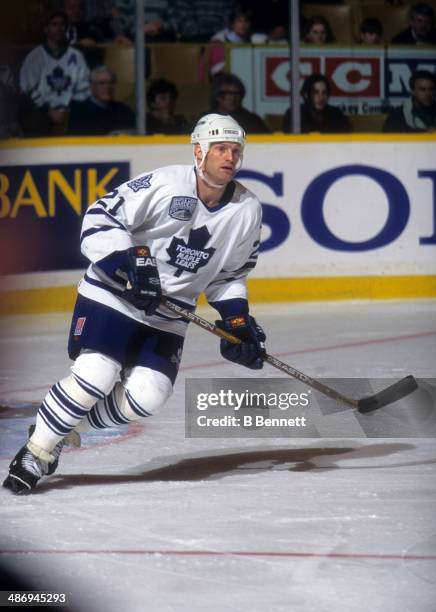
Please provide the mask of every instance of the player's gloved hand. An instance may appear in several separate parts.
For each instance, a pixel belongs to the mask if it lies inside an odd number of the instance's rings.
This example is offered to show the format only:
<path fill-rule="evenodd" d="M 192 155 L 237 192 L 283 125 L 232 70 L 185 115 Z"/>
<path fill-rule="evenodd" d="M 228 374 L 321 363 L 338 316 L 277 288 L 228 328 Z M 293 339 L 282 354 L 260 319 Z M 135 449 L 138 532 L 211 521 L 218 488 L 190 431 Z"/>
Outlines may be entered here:
<path fill-rule="evenodd" d="M 128 287 L 124 293 L 124 297 L 137 308 L 145 311 L 147 315 L 151 315 L 155 312 L 159 305 L 162 294 L 159 274 L 155 257 L 151 256 L 149 248 L 145 246 L 131 247 L 126 252 L 127 261 L 125 267 L 129 282 Z"/>
<path fill-rule="evenodd" d="M 225 339 L 221 339 L 220 347 L 221 355 L 225 358 L 231 361 L 247 367 L 251 369 L 261 369 L 266 352 L 264 343 L 266 339 L 265 334 L 263 330 L 253 317 L 246 315 L 240 315 L 229 317 L 215 322 L 216 326 L 228 332 L 242 340 L 242 344 L 233 344 Z"/>

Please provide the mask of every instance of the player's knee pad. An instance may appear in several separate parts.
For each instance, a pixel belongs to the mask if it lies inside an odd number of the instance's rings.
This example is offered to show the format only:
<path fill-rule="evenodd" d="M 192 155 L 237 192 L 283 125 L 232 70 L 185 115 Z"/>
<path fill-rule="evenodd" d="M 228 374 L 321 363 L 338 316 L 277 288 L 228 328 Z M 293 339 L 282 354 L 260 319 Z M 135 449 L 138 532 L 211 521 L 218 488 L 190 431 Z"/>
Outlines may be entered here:
<path fill-rule="evenodd" d="M 71 369 L 72 375 L 77 383 L 85 392 L 94 397 L 96 401 L 103 398 L 110 393 L 115 384 L 120 378 L 121 365 L 113 359 L 101 353 L 88 351 L 84 351 L 78 356 Z"/>
<path fill-rule="evenodd" d="M 169 378 L 162 373 L 142 366 L 135 366 L 130 372 L 126 379 L 124 385 L 126 401 L 124 405 L 125 414 L 129 419 L 154 415 L 157 411 L 168 399 L 172 393 L 172 384 Z"/>

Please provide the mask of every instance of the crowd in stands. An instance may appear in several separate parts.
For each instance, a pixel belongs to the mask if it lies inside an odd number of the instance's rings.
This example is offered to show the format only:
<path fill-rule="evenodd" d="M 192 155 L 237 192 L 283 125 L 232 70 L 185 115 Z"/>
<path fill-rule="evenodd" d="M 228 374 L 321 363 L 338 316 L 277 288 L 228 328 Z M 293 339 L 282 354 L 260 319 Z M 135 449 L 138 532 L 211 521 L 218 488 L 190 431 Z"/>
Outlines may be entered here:
<path fill-rule="evenodd" d="M 15 72 L 7 60 L 7 54 L 0 50 L 0 138 L 57 135 L 99 135 L 135 132 L 135 115 L 132 100 L 118 101 L 115 97 L 118 74 L 104 63 L 104 45 L 132 46 L 135 36 L 135 0 L 32 0 L 31 23 L 21 26 L 19 40 L 28 47 Z M 270 133 L 271 129 L 264 119 L 244 107 L 245 86 L 238 76 L 226 72 L 226 44 L 288 44 L 289 0 L 252 1 L 218 0 L 148 0 L 144 3 L 145 19 L 144 33 L 146 43 L 206 43 L 208 87 L 211 91 L 209 108 L 196 108 L 189 118 L 177 113 L 178 87 L 163 74 L 147 81 L 147 101 L 146 124 L 148 134 L 188 134 L 199 115 L 209 111 L 230 114 L 250 133 Z M 402 106 L 391 110 L 383 127 L 385 132 L 430 131 L 436 130 L 435 75 L 419 69 L 410 79 L 410 99 Z M 313 74 L 302 83 L 301 132 L 344 133 L 352 131 L 352 125 L 342 111 L 329 103 L 331 84 L 323 74 Z M 356 43 L 364 45 L 396 44 L 407 45 L 436 44 L 434 10 L 430 4 L 419 2 L 410 7 L 407 27 L 386 42 L 384 24 L 376 15 L 363 18 L 356 33 Z M 302 0 L 301 43 L 317 46 L 335 43 L 334 29 L 320 9 L 320 14 L 305 16 L 305 6 L 311 4 Z M 289 109 L 283 117 L 283 132 L 291 132 L 291 118 Z M 35 32 L 35 16 L 44 16 L 37 39 Z M 177 64 L 177 51 L 173 60 Z"/>

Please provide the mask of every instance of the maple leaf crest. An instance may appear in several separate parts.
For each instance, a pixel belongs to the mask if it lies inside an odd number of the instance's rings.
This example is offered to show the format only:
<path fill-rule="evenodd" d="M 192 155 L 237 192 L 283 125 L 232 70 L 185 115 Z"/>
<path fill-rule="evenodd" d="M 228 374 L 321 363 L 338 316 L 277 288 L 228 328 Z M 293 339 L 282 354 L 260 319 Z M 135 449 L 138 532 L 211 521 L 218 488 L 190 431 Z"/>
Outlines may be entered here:
<path fill-rule="evenodd" d="M 56 66 L 50 75 L 46 76 L 49 87 L 59 96 L 66 90 L 67 90 L 71 83 L 71 77 L 65 73 L 61 66 Z"/>
<path fill-rule="evenodd" d="M 217 249 L 211 248 L 206 249 L 205 247 L 211 237 L 205 225 L 201 227 L 190 231 L 188 241 L 174 237 L 170 245 L 167 249 L 170 259 L 166 262 L 177 268 L 175 276 L 179 277 L 184 271 L 192 273 L 197 273 L 199 269 L 207 264 Z"/>

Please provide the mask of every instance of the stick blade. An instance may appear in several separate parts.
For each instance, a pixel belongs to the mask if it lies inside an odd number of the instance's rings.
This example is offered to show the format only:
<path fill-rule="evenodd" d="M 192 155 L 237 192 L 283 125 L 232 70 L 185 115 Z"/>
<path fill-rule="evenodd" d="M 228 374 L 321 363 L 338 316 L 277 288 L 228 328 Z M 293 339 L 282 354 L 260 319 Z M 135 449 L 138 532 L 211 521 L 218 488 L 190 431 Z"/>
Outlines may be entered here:
<path fill-rule="evenodd" d="M 368 397 L 358 400 L 358 411 L 362 413 L 368 413 L 399 400 L 400 399 L 408 395 L 418 388 L 417 380 L 411 375 L 409 375 L 378 393 Z"/>

